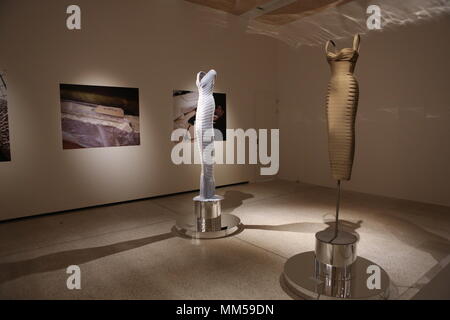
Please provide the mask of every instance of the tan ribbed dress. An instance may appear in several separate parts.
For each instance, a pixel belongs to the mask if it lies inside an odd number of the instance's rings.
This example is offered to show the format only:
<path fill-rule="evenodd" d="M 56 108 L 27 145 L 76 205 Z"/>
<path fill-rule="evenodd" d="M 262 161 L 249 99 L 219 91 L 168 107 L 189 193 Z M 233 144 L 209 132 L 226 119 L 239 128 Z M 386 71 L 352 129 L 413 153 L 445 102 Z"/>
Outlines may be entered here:
<path fill-rule="evenodd" d="M 327 115 L 328 133 L 329 155 L 332 174 L 333 178 L 337 180 L 350 180 L 355 148 L 355 120 L 358 103 L 359 90 L 357 81 L 353 75 L 355 66 L 359 53 L 360 36 L 357 33 L 354 37 L 353 48 L 344 48 L 337 52 L 335 50 L 335 45 L 333 41 L 328 41 L 325 48 L 327 59 L 331 69 L 331 77 L 328 88 L 327 104 L 326 111 Z M 333 52 L 327 50 L 331 42 L 334 48 Z"/>

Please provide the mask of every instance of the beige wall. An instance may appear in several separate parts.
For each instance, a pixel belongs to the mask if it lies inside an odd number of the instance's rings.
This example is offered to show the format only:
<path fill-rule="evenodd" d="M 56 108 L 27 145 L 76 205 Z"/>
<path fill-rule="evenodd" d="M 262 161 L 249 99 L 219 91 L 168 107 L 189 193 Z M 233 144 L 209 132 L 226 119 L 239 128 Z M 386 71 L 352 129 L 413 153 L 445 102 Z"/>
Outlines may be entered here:
<path fill-rule="evenodd" d="M 355 72 L 360 85 L 360 100 L 357 118 L 357 142 L 352 182 L 344 183 L 343 188 L 368 193 L 450 206 L 450 98 L 449 83 L 450 21 L 447 17 L 435 21 L 401 27 L 394 30 L 362 36 L 360 56 Z M 328 161 L 325 101 L 327 86 L 330 74 L 323 47 L 303 47 L 296 51 L 280 43 L 278 59 L 279 99 L 281 138 L 281 154 L 280 177 L 333 187 Z M 338 48 L 351 46 L 351 39 L 338 41 Z"/>
<path fill-rule="evenodd" d="M 51 0 L 0 0 L 0 67 L 7 68 L 12 163 L 0 163 L 0 220 L 190 190 L 198 188 L 199 165 L 176 166 L 171 163 L 170 152 L 173 145 L 169 140 L 172 128 L 172 89 L 195 89 L 195 76 L 198 71 L 214 68 L 219 72 L 215 90 L 227 93 L 228 128 L 268 127 L 274 120 L 275 93 L 276 43 L 272 39 L 245 35 L 237 22 L 230 17 L 223 25 L 205 25 L 203 17 L 192 4 L 174 0 L 134 0 L 130 1 L 116 0 L 79 0 L 75 1 Z M 59 97 L 59 83 L 136 87 L 140 89 L 141 146 L 74 150 L 62 150 Z M 240 165 L 220 165 L 215 167 L 217 184 L 222 185 L 257 179 L 256 167 Z M 82 8 L 82 31 L 68 31 L 65 26 L 66 7 L 74 2 Z"/>
<path fill-rule="evenodd" d="M 195 76 L 198 71 L 214 68 L 219 72 L 215 90 L 227 93 L 228 128 L 281 128 L 280 178 L 329 186 L 333 185 L 328 165 L 326 126 L 324 105 L 329 69 L 321 47 L 305 47 L 295 50 L 268 38 L 244 34 L 244 26 L 232 17 L 212 23 L 192 4 L 174 0 L 133 0 L 124 5 L 122 0 L 76 0 L 82 9 L 82 31 L 68 31 L 65 27 L 65 9 L 72 1 L 54 0 L 0 0 L 0 68 L 7 68 L 12 163 L 0 163 L 0 220 L 196 189 L 198 185 L 199 165 L 177 166 L 171 164 L 172 89 L 195 89 Z M 450 152 L 448 140 L 450 136 L 450 120 L 448 80 L 449 23 L 447 19 L 364 36 L 356 72 L 361 90 L 357 127 L 357 145 L 353 178 L 344 188 L 364 192 L 439 204 L 450 205 Z M 140 88 L 141 146 L 76 150 L 62 150 L 59 101 L 59 83 L 136 87 Z M 218 185 L 258 179 L 257 167 L 241 165 L 220 165 L 215 168 Z M 349 41 L 339 41 L 340 46 L 349 45 Z"/>

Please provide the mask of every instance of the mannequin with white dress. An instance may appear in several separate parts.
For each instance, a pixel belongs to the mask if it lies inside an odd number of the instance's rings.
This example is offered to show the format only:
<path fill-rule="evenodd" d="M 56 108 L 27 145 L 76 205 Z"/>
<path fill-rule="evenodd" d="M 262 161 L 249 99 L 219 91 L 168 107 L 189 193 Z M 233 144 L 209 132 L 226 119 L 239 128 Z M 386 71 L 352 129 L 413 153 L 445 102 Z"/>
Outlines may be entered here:
<path fill-rule="evenodd" d="M 215 81 L 218 73 L 213 69 L 207 72 L 202 71 L 197 74 L 196 81 L 198 89 L 198 97 L 195 124 L 195 135 L 196 143 L 200 156 L 201 163 L 200 186 L 200 190 L 199 195 L 193 198 L 194 206 L 194 215 L 178 221 L 176 227 L 180 234 L 193 238 L 219 238 L 231 235 L 240 230 L 241 223 L 239 218 L 230 214 L 222 214 L 221 209 L 221 203 L 224 198 L 215 194 L 214 164 L 215 160 L 214 153 L 214 125 L 215 102 L 213 94 Z"/>
<path fill-rule="evenodd" d="M 213 169 L 214 163 L 214 133 L 213 122 L 215 107 L 215 103 L 213 94 L 215 79 L 217 74 L 215 70 L 211 70 L 206 73 L 202 71 L 197 74 L 198 100 L 195 124 L 195 133 L 200 155 L 201 165 L 200 190 L 199 200 L 214 199 L 215 189 L 214 173 Z"/>

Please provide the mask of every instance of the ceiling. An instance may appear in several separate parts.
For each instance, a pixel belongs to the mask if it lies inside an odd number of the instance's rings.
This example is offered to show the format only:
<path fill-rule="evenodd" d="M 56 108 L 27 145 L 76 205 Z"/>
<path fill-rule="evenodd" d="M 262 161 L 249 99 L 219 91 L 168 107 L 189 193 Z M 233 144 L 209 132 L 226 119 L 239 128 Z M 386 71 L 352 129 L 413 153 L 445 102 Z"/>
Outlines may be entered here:
<path fill-rule="evenodd" d="M 284 25 L 332 6 L 337 6 L 353 0 L 184 0 L 189 2 L 219 10 L 238 16 L 246 15 L 250 17 L 254 17 L 257 21 L 273 25 Z"/>
<path fill-rule="evenodd" d="M 186 1 L 209 7 L 223 11 L 236 15 L 241 15 L 261 5 L 271 2 L 273 0 L 184 0 Z"/>

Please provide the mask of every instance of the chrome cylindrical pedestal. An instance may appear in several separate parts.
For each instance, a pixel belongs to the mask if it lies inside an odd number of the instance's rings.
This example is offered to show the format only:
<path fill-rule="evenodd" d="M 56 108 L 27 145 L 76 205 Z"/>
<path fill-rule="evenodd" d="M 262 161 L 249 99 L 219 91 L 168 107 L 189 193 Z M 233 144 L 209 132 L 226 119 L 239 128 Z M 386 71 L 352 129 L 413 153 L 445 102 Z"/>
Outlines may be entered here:
<path fill-rule="evenodd" d="M 283 279 L 285 285 L 289 292 L 304 298 L 317 299 L 387 299 L 389 295 L 390 280 L 386 272 L 374 263 L 366 259 L 356 256 L 357 235 L 340 230 L 337 235 L 332 228 L 316 233 L 316 246 L 315 251 L 301 253 L 290 258 L 285 265 Z M 370 269 L 376 265 L 380 271 L 380 288 L 372 288 L 367 285 Z"/>
<path fill-rule="evenodd" d="M 336 235 L 335 230 L 330 228 L 323 231 L 316 233 L 315 264 L 314 276 L 324 283 L 324 294 L 339 298 L 347 298 L 351 297 L 351 289 L 352 267 L 357 258 L 356 250 L 357 238 L 355 235 L 345 231 L 339 231 Z"/>
<path fill-rule="evenodd" d="M 194 197 L 194 214 L 196 218 L 197 230 L 199 232 L 215 232 L 221 230 L 221 199 L 214 200 L 208 201 L 196 200 Z"/>
<path fill-rule="evenodd" d="M 193 238 L 221 238 L 232 234 L 239 230 L 240 223 L 240 219 L 234 215 L 226 214 L 222 214 L 221 209 L 221 202 L 224 198 L 216 195 L 211 199 L 203 199 L 199 197 L 194 197 L 194 215 L 177 221 L 176 228 L 179 233 L 185 236 Z"/>
<path fill-rule="evenodd" d="M 355 235 L 345 231 L 338 231 L 337 236 L 332 228 L 316 233 L 315 261 L 316 269 L 316 275 L 321 278 L 325 279 L 342 280 L 349 280 L 351 277 L 351 266 L 357 259 L 356 246 L 358 239 Z"/>

